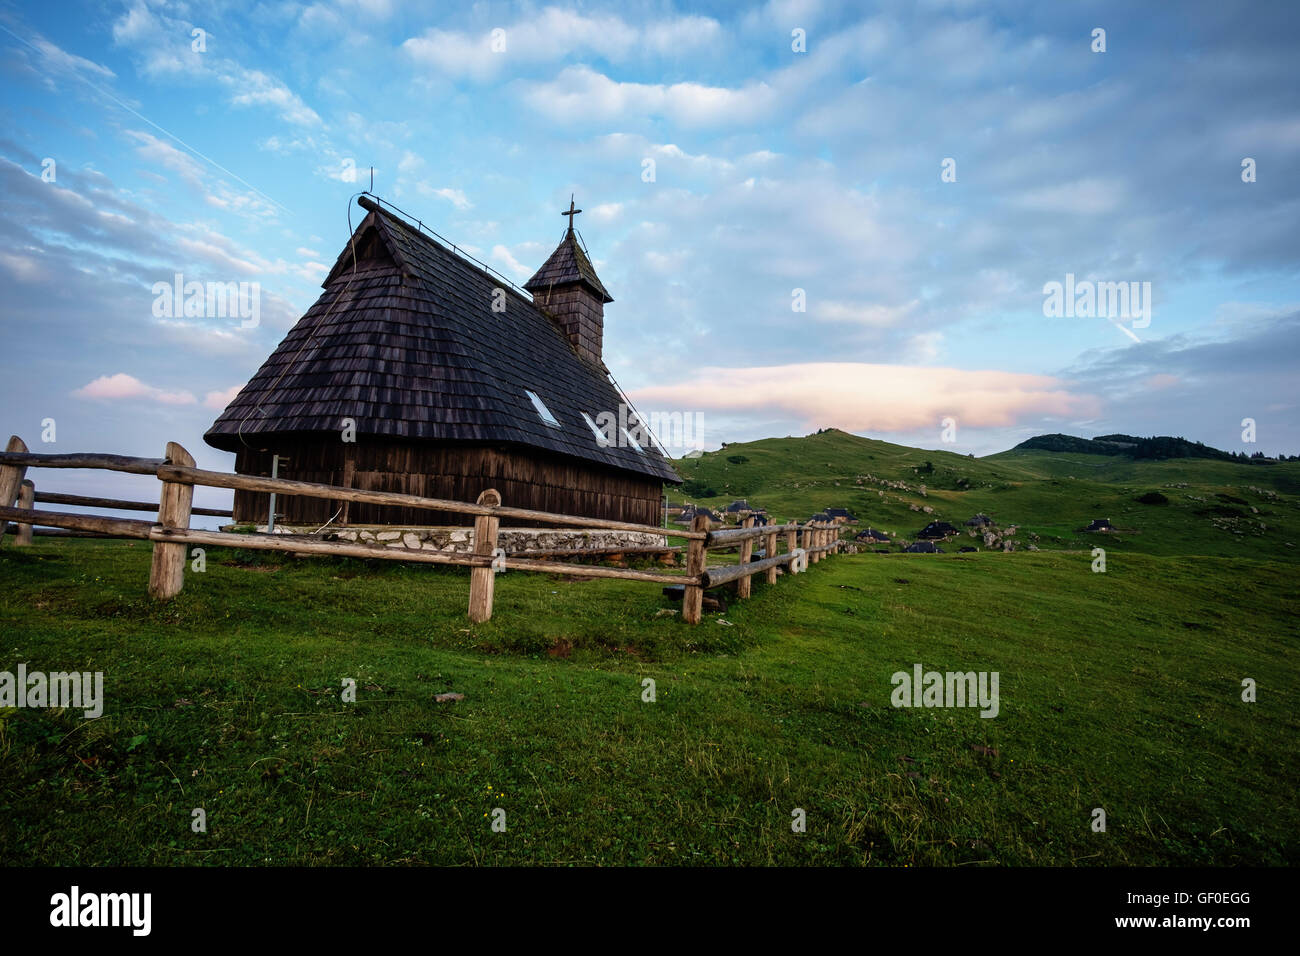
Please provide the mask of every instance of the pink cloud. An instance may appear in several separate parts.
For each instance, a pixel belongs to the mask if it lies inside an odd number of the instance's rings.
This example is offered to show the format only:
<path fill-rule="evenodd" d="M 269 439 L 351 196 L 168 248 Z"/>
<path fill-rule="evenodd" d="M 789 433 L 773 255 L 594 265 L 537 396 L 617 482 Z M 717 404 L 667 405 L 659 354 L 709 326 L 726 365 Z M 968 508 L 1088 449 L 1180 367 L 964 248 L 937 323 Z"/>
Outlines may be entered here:
<path fill-rule="evenodd" d="M 169 391 L 149 385 L 125 373 L 119 373 L 109 376 L 102 376 L 71 393 L 77 397 L 108 401 L 142 399 L 173 405 L 194 404 L 197 400 L 193 394 L 187 391 Z"/>
<path fill-rule="evenodd" d="M 204 407 L 218 411 L 223 411 L 235 397 L 244 386 L 236 385 L 222 391 L 209 391 L 203 401 Z"/>
<path fill-rule="evenodd" d="M 702 368 L 689 380 L 677 384 L 647 387 L 630 394 L 639 406 L 693 411 L 760 412 L 796 418 L 808 427 L 836 426 L 848 431 L 903 432 L 937 425 L 943 417 L 953 416 L 962 427 L 1005 427 L 1039 415 L 1072 418 L 1097 416 L 1102 405 L 1096 396 L 1069 392 L 1063 381 L 1047 376 L 996 371 L 857 363 L 806 363 L 793 365 L 734 369 Z"/>

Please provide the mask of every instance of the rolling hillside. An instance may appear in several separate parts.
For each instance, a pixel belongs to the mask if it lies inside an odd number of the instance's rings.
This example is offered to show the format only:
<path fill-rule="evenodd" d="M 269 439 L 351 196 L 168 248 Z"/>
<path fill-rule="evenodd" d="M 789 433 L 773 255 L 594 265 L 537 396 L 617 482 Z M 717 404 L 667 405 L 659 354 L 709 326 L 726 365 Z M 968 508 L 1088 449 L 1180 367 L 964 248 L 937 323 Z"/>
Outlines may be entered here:
<path fill-rule="evenodd" d="M 1154 554 L 1191 554 L 1296 560 L 1300 538 L 1300 462 L 1241 462 L 1196 458 L 1139 461 L 1128 457 L 1019 448 L 980 458 L 936 450 L 921 450 L 830 430 L 802 438 L 766 439 L 727 447 L 676 463 L 685 483 L 672 498 L 720 508 L 742 496 L 781 519 L 802 518 L 827 507 L 846 507 L 860 519 L 857 527 L 872 526 L 910 540 L 930 520 L 945 520 L 959 527 L 975 513 L 989 514 L 1000 526 L 1018 525 L 1017 548 L 1090 549 L 1095 546 Z M 1109 518 L 1115 533 L 1080 533 L 1094 518 Z M 1137 500 L 1156 492 L 1168 502 L 1145 505 Z"/>

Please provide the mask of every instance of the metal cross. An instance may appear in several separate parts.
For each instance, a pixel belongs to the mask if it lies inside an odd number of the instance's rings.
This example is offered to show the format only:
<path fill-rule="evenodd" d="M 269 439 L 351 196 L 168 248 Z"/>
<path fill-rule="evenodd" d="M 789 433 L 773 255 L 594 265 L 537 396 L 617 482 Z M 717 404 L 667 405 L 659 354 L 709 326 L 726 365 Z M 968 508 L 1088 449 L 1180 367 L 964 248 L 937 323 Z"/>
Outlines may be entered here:
<path fill-rule="evenodd" d="M 573 217 L 583 211 L 580 209 L 576 209 L 574 203 L 572 193 L 571 196 L 571 201 L 569 210 L 561 213 L 569 217 L 569 230 L 572 231 L 573 227 Z"/>

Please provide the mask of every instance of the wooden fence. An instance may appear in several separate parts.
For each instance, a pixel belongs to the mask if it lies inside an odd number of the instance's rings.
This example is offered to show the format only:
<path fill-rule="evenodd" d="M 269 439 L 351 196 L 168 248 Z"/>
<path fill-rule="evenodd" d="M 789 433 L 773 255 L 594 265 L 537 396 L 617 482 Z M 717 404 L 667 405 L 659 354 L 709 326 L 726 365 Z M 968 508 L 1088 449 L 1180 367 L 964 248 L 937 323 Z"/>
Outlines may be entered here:
<path fill-rule="evenodd" d="M 828 522 L 755 527 L 753 517 L 746 518 L 742 527 L 712 531 L 707 516 L 697 515 L 689 531 L 670 531 L 654 526 L 506 507 L 496 490 L 486 490 L 472 503 L 290 480 L 202 470 L 181 444 L 168 443 L 164 459 L 152 459 L 100 454 L 35 454 L 15 435 L 0 458 L 0 543 L 11 520 L 17 524 L 16 546 L 30 543 L 34 524 L 94 536 L 142 539 L 154 542 L 148 592 L 157 600 L 168 600 L 182 590 L 188 546 L 213 546 L 465 566 L 470 568 L 469 618 L 476 622 L 488 620 L 492 615 L 495 575 L 500 570 L 557 573 L 580 577 L 613 578 L 684 587 L 683 619 L 694 625 L 701 621 L 704 590 L 733 583 L 738 599 L 750 597 L 753 575 L 763 573 L 768 584 L 776 582 L 778 568 L 795 574 L 839 549 L 839 529 Z M 330 540 L 307 535 L 215 532 L 190 528 L 191 515 L 231 516 L 229 511 L 192 507 L 194 486 L 237 489 L 459 513 L 474 516 L 473 550 L 468 555 Z M 594 566 L 509 556 L 497 548 L 500 520 L 513 519 L 595 530 L 614 530 L 673 535 L 687 540 L 685 573 Z M 162 482 L 156 521 L 38 510 L 35 502 L 111 508 L 118 510 L 154 510 L 153 504 L 41 492 L 25 476 L 28 467 L 96 469 L 154 476 Z M 738 564 L 708 567 L 708 550 L 739 550 Z M 765 555 L 755 561 L 754 543 L 761 542 Z"/>

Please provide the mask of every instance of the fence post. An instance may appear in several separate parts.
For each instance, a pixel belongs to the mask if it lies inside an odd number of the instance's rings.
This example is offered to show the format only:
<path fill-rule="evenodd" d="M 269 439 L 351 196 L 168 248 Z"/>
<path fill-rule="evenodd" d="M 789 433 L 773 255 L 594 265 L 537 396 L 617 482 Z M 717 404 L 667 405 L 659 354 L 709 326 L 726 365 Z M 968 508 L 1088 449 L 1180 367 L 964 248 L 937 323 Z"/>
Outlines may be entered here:
<path fill-rule="evenodd" d="M 811 533 L 811 545 L 813 549 L 818 548 L 821 544 L 822 531 L 820 522 L 812 524 L 813 529 Z M 821 559 L 821 552 L 815 551 L 811 556 L 812 563 L 819 563 Z"/>
<path fill-rule="evenodd" d="M 787 551 L 791 553 L 798 549 L 799 533 L 797 529 L 787 530 L 786 537 Z M 789 565 L 786 566 L 788 570 Z"/>
<path fill-rule="evenodd" d="M 765 537 L 765 550 L 767 558 L 775 557 L 778 549 L 777 536 L 777 532 L 769 532 Z M 777 570 L 776 566 L 771 566 L 766 571 L 766 584 L 775 584 L 777 576 Z"/>
<path fill-rule="evenodd" d="M 495 569 L 491 567 L 473 567 L 471 571 L 468 616 L 471 621 L 477 623 L 489 620 L 492 614 L 494 597 Z M 479 515 L 474 520 L 474 554 L 492 557 L 498 545 L 499 517 Z M 492 507 L 501 506 L 501 495 L 494 489 L 487 489 L 477 497 L 477 504 Z"/>
<path fill-rule="evenodd" d="M 148 592 L 156 600 L 169 600 L 182 590 L 187 552 L 187 544 L 154 541 Z M 164 480 L 160 500 L 158 523 L 165 529 L 189 530 L 194 485 Z M 196 461 L 179 443 L 169 442 L 166 447 L 165 458 L 168 464 L 185 467 L 193 467 Z"/>
<path fill-rule="evenodd" d="M 746 599 L 750 597 L 752 592 L 752 578 L 748 574 L 736 580 L 736 594 L 738 599 Z M 753 552 L 753 543 L 755 539 L 751 538 L 741 542 L 739 550 L 739 562 L 743 567 L 750 563 Z M 752 528 L 755 520 L 752 514 L 743 519 L 742 524 L 744 528 Z"/>
<path fill-rule="evenodd" d="M 691 624 L 698 624 L 702 616 L 703 587 L 688 584 L 684 587 L 682 619 Z M 705 541 L 698 539 L 691 539 L 688 545 L 686 575 L 691 576 L 698 576 L 703 573 L 706 563 Z M 693 520 L 691 530 L 698 532 L 707 532 L 709 527 L 709 518 L 698 513 Z"/>
<path fill-rule="evenodd" d="M 0 506 L 7 507 L 12 507 L 17 499 L 20 491 L 20 487 L 26 472 L 26 466 L 0 465 Z M 10 438 L 5 450 L 10 453 L 25 453 L 29 450 L 22 439 L 15 435 Z M 0 520 L 0 541 L 2 543 L 8 520 Z"/>
<path fill-rule="evenodd" d="M 20 485 L 17 507 L 21 509 L 32 510 L 34 506 L 35 488 L 34 483 L 29 479 L 24 479 Z M 29 523 L 19 523 L 14 543 L 16 547 L 24 547 L 32 544 L 33 526 Z"/>

